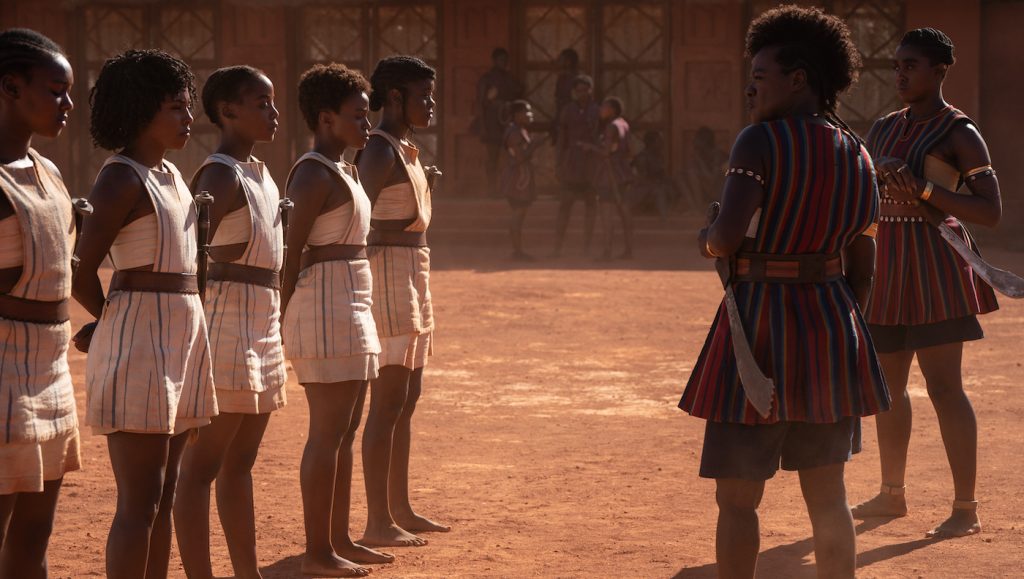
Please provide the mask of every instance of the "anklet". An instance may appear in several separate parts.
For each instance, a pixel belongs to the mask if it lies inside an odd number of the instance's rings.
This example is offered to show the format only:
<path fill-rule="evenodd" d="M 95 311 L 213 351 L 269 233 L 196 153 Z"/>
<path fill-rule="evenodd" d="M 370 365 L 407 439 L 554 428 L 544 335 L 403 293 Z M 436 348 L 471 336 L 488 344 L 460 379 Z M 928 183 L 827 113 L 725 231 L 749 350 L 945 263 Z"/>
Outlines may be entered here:
<path fill-rule="evenodd" d="M 953 510 L 959 510 L 976 511 L 978 506 L 978 500 L 954 500 L 952 506 Z"/>
<path fill-rule="evenodd" d="M 890 485 L 883 483 L 881 486 L 880 493 L 895 496 L 901 496 L 905 494 L 906 486 L 904 485 L 900 486 Z"/>

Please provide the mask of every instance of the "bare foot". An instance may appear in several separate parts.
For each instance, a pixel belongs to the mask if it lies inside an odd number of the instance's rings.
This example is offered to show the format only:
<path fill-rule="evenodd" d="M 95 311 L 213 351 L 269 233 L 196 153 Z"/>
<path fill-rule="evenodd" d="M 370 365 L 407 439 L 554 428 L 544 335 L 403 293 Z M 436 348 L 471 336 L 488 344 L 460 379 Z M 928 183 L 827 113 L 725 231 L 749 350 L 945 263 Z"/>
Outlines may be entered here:
<path fill-rule="evenodd" d="M 357 543 L 371 547 L 408 547 L 423 546 L 427 544 L 427 540 L 406 531 L 393 523 L 384 527 L 372 529 L 368 526 L 363 538 L 359 539 Z"/>
<path fill-rule="evenodd" d="M 302 573 L 306 575 L 312 575 L 320 577 L 364 577 L 370 574 L 371 570 L 369 568 L 363 567 L 340 557 L 333 553 L 325 557 L 316 557 L 307 553 L 304 557 L 301 566 Z"/>
<path fill-rule="evenodd" d="M 440 524 L 415 513 L 407 515 L 396 515 L 395 518 L 397 524 L 402 528 L 414 533 L 431 532 L 449 532 L 452 527 Z"/>
<path fill-rule="evenodd" d="M 981 532 L 982 528 L 976 511 L 963 509 L 953 509 L 951 516 L 937 527 L 926 533 L 926 537 L 940 539 L 961 537 L 976 534 Z"/>
<path fill-rule="evenodd" d="M 351 541 L 342 543 L 334 542 L 334 548 L 338 555 L 346 559 L 357 563 L 368 564 L 383 564 L 392 563 L 395 559 L 394 555 L 372 549 Z"/>
<path fill-rule="evenodd" d="M 865 502 L 859 504 L 851 508 L 853 517 L 859 519 L 878 517 L 899 518 L 907 515 L 908 511 L 905 497 L 901 495 L 894 495 L 882 493 Z"/>

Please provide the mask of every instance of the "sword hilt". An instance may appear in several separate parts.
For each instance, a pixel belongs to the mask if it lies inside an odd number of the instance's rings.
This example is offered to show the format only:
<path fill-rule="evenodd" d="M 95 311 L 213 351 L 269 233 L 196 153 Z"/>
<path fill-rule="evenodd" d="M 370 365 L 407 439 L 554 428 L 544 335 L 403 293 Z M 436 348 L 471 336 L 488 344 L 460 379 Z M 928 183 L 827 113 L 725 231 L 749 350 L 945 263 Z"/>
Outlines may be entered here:
<path fill-rule="evenodd" d="M 83 198 L 74 198 L 72 203 L 76 233 L 71 261 L 72 265 L 72 274 L 76 273 L 80 260 L 77 255 L 77 251 L 82 233 L 85 217 L 92 215 L 94 213 L 94 209 L 87 199 Z"/>
<path fill-rule="evenodd" d="M 283 197 L 278 205 L 281 212 L 281 219 L 283 234 L 283 242 L 282 265 L 278 275 L 283 283 L 283 280 L 285 267 L 287 266 L 288 242 L 289 214 L 295 207 L 294 201 L 287 197 Z"/>
<path fill-rule="evenodd" d="M 214 202 L 214 198 L 208 191 L 204 190 L 200 194 L 195 196 L 194 200 L 197 206 L 198 220 L 197 283 L 201 299 L 205 297 L 205 289 L 208 266 L 209 248 L 210 208 Z"/>

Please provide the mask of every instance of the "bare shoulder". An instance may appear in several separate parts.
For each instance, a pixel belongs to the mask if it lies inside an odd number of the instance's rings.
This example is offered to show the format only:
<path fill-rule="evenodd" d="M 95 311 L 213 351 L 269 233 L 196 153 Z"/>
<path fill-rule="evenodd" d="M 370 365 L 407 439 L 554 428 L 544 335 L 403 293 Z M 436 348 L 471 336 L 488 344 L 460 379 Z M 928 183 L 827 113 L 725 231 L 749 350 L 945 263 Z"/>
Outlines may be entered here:
<path fill-rule="evenodd" d="M 308 159 L 299 163 L 293 170 L 288 186 L 288 196 L 293 197 L 314 194 L 326 195 L 330 190 L 334 179 L 329 169 L 320 162 L 313 159 Z"/>
<path fill-rule="evenodd" d="M 360 152 L 357 166 L 360 173 L 364 174 L 368 171 L 379 172 L 383 172 L 391 169 L 397 162 L 397 157 L 393 147 L 387 140 L 378 136 L 371 136 L 364 149 Z"/>
<path fill-rule="evenodd" d="M 127 206 L 132 207 L 140 200 L 144 192 L 143 184 L 135 170 L 127 165 L 119 163 L 112 163 L 101 169 L 89 197 L 90 201 L 94 204 Z"/>
<path fill-rule="evenodd" d="M 63 181 L 63 177 L 59 169 L 56 164 L 49 159 L 41 155 L 37 154 L 39 159 L 41 163 L 46 169 L 59 178 Z"/>
<path fill-rule="evenodd" d="M 730 165 L 737 168 L 763 169 L 765 165 L 764 161 L 768 153 L 770 146 L 765 128 L 761 123 L 748 126 L 741 131 L 734 142 L 729 159 Z"/>

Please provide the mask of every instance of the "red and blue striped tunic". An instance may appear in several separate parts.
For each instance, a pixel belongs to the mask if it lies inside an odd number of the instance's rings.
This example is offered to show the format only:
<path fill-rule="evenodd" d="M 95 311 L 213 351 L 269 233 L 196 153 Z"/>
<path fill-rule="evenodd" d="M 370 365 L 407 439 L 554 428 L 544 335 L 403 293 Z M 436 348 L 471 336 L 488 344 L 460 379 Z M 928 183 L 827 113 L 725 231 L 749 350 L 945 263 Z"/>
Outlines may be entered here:
<path fill-rule="evenodd" d="M 900 222 L 882 221 L 878 229 L 875 283 L 865 315 L 869 323 L 880 325 L 922 325 L 995 311 L 998 305 L 993 289 L 942 239 L 938 231 L 927 222 L 915 221 Z M 874 158 L 889 157 L 904 159 L 915 176 L 925 178 L 925 160 L 928 154 L 957 124 L 971 121 L 965 114 L 948 105 L 934 116 L 917 121 L 908 120 L 907 109 L 893 112 L 877 122 L 868 137 L 868 146 Z M 949 216 L 945 222 L 977 252 L 976 246 L 968 231 L 956 218 Z"/>
<path fill-rule="evenodd" d="M 853 416 L 865 416 L 888 410 L 890 399 L 867 328 L 854 295 L 845 279 L 821 283 L 734 282 L 733 288 L 745 330 L 760 369 L 775 382 L 776 393 L 771 415 L 763 419 L 745 399 L 736 366 L 727 311 L 723 301 L 678 406 L 692 415 L 714 421 L 753 424 L 793 421 L 831 423 Z M 878 196 L 873 167 L 866 150 L 850 134 L 815 119 L 788 118 L 761 124 L 770 144 L 768 173 L 765 177 L 765 194 L 756 236 L 752 241 L 753 252 L 776 254 L 833 254 L 844 248 L 878 219 Z"/>

